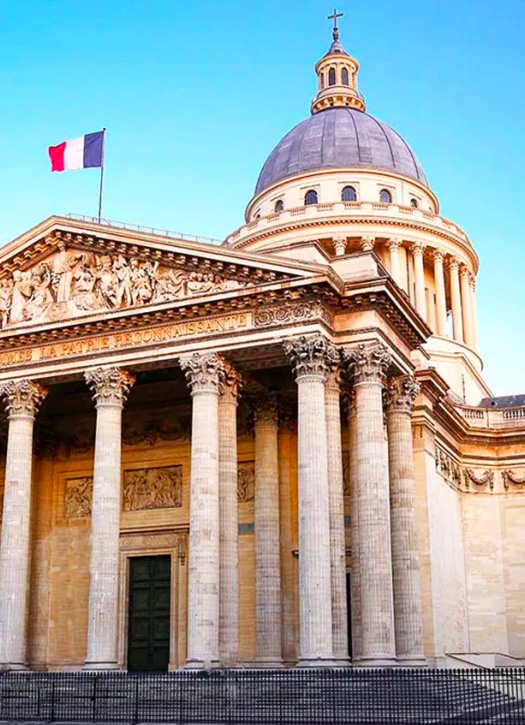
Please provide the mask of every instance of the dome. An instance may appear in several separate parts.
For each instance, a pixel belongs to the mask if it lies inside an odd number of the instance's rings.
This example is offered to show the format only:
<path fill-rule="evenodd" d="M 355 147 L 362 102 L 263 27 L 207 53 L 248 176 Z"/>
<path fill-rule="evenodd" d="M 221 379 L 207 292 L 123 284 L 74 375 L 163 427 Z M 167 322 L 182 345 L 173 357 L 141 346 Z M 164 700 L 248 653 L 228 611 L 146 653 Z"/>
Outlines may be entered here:
<path fill-rule="evenodd" d="M 294 175 L 314 170 L 342 167 L 359 167 L 386 170 L 412 178 L 428 186 L 424 171 L 411 149 L 397 132 L 365 112 L 354 108 L 334 107 L 316 113 L 296 126 L 281 140 L 268 157 L 260 173 L 255 190 L 255 196 L 273 184 Z"/>

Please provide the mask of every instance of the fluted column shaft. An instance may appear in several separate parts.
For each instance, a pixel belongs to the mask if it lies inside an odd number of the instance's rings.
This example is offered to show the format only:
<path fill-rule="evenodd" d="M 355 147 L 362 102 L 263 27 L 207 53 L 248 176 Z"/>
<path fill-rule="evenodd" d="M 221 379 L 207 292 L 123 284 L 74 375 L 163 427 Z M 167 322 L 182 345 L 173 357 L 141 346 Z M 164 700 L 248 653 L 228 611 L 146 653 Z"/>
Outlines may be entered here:
<path fill-rule="evenodd" d="M 117 368 L 96 368 L 85 373 L 86 382 L 93 390 L 97 413 L 96 423 L 91 531 L 90 579 L 88 609 L 88 628 L 86 669 L 114 669 L 118 667 L 118 588 L 121 493 L 121 426 L 123 405 L 127 394 L 135 379 L 128 373 Z"/>
<path fill-rule="evenodd" d="M 295 566 L 293 553 L 294 543 L 292 517 L 292 458 L 295 454 L 295 436 L 292 432 L 295 426 L 295 413 L 292 417 L 290 410 L 283 413 L 282 408 L 280 413 L 279 446 L 279 485 L 280 507 L 281 582 L 282 618 L 281 626 L 282 636 L 282 654 L 285 664 L 292 664 L 296 659 L 295 586 L 294 578 Z"/>
<path fill-rule="evenodd" d="M 0 669 L 23 669 L 26 662 L 26 632 L 30 539 L 33 428 L 36 411 L 47 392 L 40 385 L 28 380 L 6 382 L 0 385 L 0 394 L 5 400 L 9 423 L 8 432 L 1 543 L 0 548 Z"/>
<path fill-rule="evenodd" d="M 467 267 L 463 266 L 460 273 L 461 302 L 462 310 L 462 321 L 463 325 L 464 341 L 467 346 L 473 348 L 474 346 L 474 337 L 472 319 L 471 299 L 470 278 L 470 273 Z"/>
<path fill-rule="evenodd" d="M 437 334 L 443 336 L 447 335 L 447 318 L 446 303 L 445 286 L 443 262 L 443 255 L 441 251 L 435 249 L 434 256 L 434 274 L 436 289 L 436 310 Z"/>
<path fill-rule="evenodd" d="M 259 663 L 267 665 L 281 664 L 282 651 L 281 632 L 281 579 L 280 554 L 279 485 L 278 430 L 278 416 L 276 400 L 270 396 L 257 404 L 255 411 L 255 552 L 256 574 L 256 658 Z"/>
<path fill-rule="evenodd" d="M 298 387 L 298 436 L 299 492 L 300 648 L 299 664 L 303 666 L 319 666 L 333 664 L 329 495 L 325 397 L 325 380 L 329 364 L 336 361 L 336 350 L 322 335 L 316 335 L 289 340 L 284 346 L 293 366 Z"/>
<path fill-rule="evenodd" d="M 463 342 L 463 330 L 459 276 L 458 271 L 459 265 L 457 260 L 452 258 L 449 263 L 449 273 L 451 296 L 452 315 L 453 327 L 453 337 L 456 341 Z"/>
<path fill-rule="evenodd" d="M 386 476 L 387 464 L 387 453 L 384 441 L 382 392 L 384 377 L 391 361 L 385 347 L 380 342 L 367 345 L 362 344 L 345 352 L 355 391 L 357 460 L 356 475 L 357 516 L 359 529 L 359 581 L 361 605 L 361 652 L 360 665 L 369 666 L 392 665 L 395 661 L 395 645 L 391 556 L 389 484 Z"/>
<path fill-rule="evenodd" d="M 387 242 L 387 246 L 389 253 L 390 269 L 390 273 L 395 282 L 400 286 L 401 284 L 400 266 L 399 255 L 399 249 L 401 245 L 400 240 L 396 238 L 390 238 Z"/>
<path fill-rule="evenodd" d="M 416 309 L 422 318 L 426 321 L 427 317 L 425 290 L 423 255 L 424 247 L 419 244 L 413 244 L 412 251 L 414 263 L 415 285 L 415 303 Z"/>
<path fill-rule="evenodd" d="M 189 551 L 188 558 L 188 637 L 186 666 L 190 668 L 207 668 L 219 665 L 219 547 L 220 535 L 219 512 L 219 441 L 218 408 L 219 384 L 223 361 L 214 353 L 196 353 L 188 356 L 181 356 L 180 365 L 186 375 L 192 396 L 192 429 L 191 452 Z"/>
<path fill-rule="evenodd" d="M 350 394 L 348 417 L 349 449 L 349 470 L 351 533 L 351 560 L 350 593 L 352 636 L 352 661 L 357 662 L 360 658 L 362 649 L 361 644 L 361 605 L 359 563 L 359 511 L 357 495 L 357 463 L 358 459 L 355 400 L 355 391 L 351 389 Z"/>
<path fill-rule="evenodd" d="M 477 322 L 476 305 L 475 290 L 476 282 L 473 276 L 470 281 L 471 299 L 471 305 L 472 323 L 474 342 L 474 349 L 478 351 L 478 333 Z"/>
<path fill-rule="evenodd" d="M 387 422 L 389 453 L 392 553 L 396 649 L 398 662 L 404 666 L 424 664 L 422 603 L 421 599 L 419 554 L 417 537 L 415 469 L 413 460 L 411 414 L 413 403 L 421 387 L 413 377 L 403 376 L 390 381 L 387 398 Z"/>
<path fill-rule="evenodd" d="M 224 373 L 221 377 L 220 394 L 218 405 L 219 427 L 219 516 L 220 536 L 219 559 L 219 651 L 221 664 L 225 666 L 235 665 L 238 660 L 239 594 L 238 525 L 238 505 L 237 496 L 238 474 L 237 443 L 237 417 L 238 395 L 241 382 L 240 376 L 230 364 L 225 362 Z"/>
<path fill-rule="evenodd" d="M 328 456 L 328 476 L 329 500 L 331 575 L 332 605 L 332 634 L 334 659 L 340 664 L 348 664 L 348 623 L 346 577 L 346 556 L 344 518 L 344 493 L 342 453 L 339 370 L 335 369 L 328 374 L 325 386 L 326 416 Z"/>

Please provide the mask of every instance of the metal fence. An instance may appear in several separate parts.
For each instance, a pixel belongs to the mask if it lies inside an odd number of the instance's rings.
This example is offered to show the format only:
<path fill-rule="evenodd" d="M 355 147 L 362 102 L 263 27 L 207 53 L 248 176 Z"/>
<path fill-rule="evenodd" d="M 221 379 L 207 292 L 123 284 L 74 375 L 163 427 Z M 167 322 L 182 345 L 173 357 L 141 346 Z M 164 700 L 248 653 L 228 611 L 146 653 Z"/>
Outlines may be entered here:
<path fill-rule="evenodd" d="M 11 672 L 0 675 L 0 721 L 14 722 L 99 723 L 171 723 L 207 725 L 320 725 L 325 722 L 333 725 L 411 723 L 473 723 L 524 724 L 525 720 L 525 668 L 487 670 L 475 669 L 445 670 L 415 669 L 361 670 L 357 669 L 315 670 L 246 670 L 178 671 L 164 674 L 102 673 L 53 673 Z"/>

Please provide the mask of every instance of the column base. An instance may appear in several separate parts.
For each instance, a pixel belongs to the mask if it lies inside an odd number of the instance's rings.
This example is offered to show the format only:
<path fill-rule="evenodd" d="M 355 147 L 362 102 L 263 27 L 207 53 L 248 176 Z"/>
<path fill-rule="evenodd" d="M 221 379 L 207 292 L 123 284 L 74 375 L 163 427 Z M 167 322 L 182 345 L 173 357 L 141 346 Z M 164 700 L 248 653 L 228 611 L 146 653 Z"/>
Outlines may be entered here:
<path fill-rule="evenodd" d="M 25 671 L 30 670 L 26 664 L 18 663 L 0 663 L 0 672 L 13 671 Z"/>
<path fill-rule="evenodd" d="M 206 661 L 202 660 L 193 659 L 191 660 L 186 660 L 184 665 L 184 669 L 189 670 L 203 670 L 216 669 L 221 667 L 221 664 L 219 660 Z"/>
<path fill-rule="evenodd" d="M 338 658 L 334 659 L 334 666 L 339 668 L 343 668 L 350 667 L 351 663 L 349 658 Z"/>
<path fill-rule="evenodd" d="M 298 662 L 297 665 L 298 668 L 313 668 L 330 667 L 332 668 L 340 666 L 334 658 L 321 657 L 315 658 L 303 658 L 301 657 Z"/>
<path fill-rule="evenodd" d="M 399 667 L 427 667 L 428 665 L 425 657 L 422 655 L 420 656 L 397 656 L 397 662 Z"/>
<path fill-rule="evenodd" d="M 379 656 L 375 657 L 361 658 L 355 662 L 355 668 L 391 668 L 400 666 L 395 658 L 386 656 Z"/>
<path fill-rule="evenodd" d="M 253 663 L 253 668 L 264 668 L 268 669 L 275 668 L 283 668 L 284 666 L 283 660 L 281 658 L 269 657 L 258 657 Z"/>
<path fill-rule="evenodd" d="M 121 670 L 121 667 L 115 662 L 85 662 L 82 669 L 86 671 L 110 671 Z"/>

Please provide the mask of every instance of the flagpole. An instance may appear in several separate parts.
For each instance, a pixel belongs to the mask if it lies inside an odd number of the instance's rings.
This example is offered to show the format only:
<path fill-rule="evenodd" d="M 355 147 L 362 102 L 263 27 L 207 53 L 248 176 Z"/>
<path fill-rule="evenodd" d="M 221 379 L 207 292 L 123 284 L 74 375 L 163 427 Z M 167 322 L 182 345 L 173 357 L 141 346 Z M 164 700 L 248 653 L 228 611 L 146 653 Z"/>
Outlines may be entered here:
<path fill-rule="evenodd" d="M 101 223 L 102 211 L 103 194 L 104 174 L 105 153 L 106 131 L 105 127 L 102 129 L 103 133 L 102 158 L 100 177 L 99 199 L 98 212 L 98 222 Z"/>

